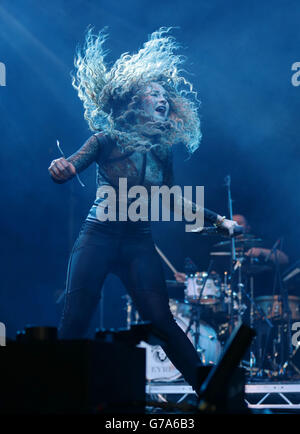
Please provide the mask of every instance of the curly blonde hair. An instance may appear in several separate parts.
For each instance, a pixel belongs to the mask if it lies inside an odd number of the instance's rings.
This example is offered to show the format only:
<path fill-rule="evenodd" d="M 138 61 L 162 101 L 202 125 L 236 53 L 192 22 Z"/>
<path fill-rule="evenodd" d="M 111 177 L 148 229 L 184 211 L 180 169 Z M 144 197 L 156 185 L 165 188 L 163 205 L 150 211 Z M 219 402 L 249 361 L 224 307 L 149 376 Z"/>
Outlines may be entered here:
<path fill-rule="evenodd" d="M 145 152 L 154 146 L 169 145 L 180 142 L 184 144 L 191 154 L 198 148 L 201 138 L 200 122 L 198 112 L 199 101 L 191 83 L 182 75 L 184 71 L 178 68 L 184 61 L 184 57 L 174 53 L 179 47 L 174 37 L 169 34 L 172 28 L 161 28 L 151 34 L 148 40 L 136 54 L 123 53 L 109 70 L 105 62 L 105 57 L 107 53 L 103 47 L 107 37 L 106 29 L 101 30 L 98 34 L 94 34 L 92 27 L 87 30 L 83 47 L 78 47 L 74 63 L 76 71 L 73 75 L 72 83 L 84 105 L 84 116 L 92 131 L 102 131 L 114 138 L 122 149 L 133 149 Z M 167 121 L 152 121 L 141 108 L 141 97 L 146 88 L 152 81 L 161 84 L 167 92 L 170 109 Z"/>

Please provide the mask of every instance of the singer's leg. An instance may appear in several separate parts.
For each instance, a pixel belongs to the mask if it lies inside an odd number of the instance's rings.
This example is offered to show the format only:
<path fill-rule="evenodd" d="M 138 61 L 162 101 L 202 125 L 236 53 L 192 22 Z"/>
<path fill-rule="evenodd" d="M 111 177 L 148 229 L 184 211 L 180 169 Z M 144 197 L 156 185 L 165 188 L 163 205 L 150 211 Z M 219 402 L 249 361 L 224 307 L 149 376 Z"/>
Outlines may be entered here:
<path fill-rule="evenodd" d="M 166 336 L 166 344 L 162 347 L 171 361 L 184 377 L 196 390 L 198 386 L 197 381 L 197 369 L 200 364 L 198 355 L 194 347 L 186 335 L 177 324 L 170 310 L 169 302 L 161 260 L 156 251 L 152 241 L 147 240 L 128 243 L 122 250 L 122 255 L 126 260 L 128 265 L 129 275 L 127 279 L 123 280 L 143 320 L 151 321 L 154 326 Z"/>
<path fill-rule="evenodd" d="M 64 308 L 59 329 L 59 335 L 61 339 L 85 338 L 87 333 L 92 316 L 96 309 L 100 299 L 102 285 L 118 250 L 118 241 L 114 238 L 96 229 L 91 231 L 92 225 L 89 226 L 81 232 L 74 246 L 69 262 L 66 289 Z"/>

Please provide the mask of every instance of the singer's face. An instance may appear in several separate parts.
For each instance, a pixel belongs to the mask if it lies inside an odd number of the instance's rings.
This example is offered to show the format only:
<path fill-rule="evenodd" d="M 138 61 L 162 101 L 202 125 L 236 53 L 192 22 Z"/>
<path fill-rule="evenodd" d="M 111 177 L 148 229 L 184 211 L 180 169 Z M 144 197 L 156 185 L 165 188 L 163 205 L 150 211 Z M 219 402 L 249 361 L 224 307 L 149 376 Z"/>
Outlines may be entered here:
<path fill-rule="evenodd" d="M 168 118 L 169 110 L 169 103 L 167 98 L 167 93 L 163 87 L 159 83 L 151 82 L 145 89 L 142 98 L 142 107 L 145 112 L 149 116 L 155 121 L 164 121 Z"/>

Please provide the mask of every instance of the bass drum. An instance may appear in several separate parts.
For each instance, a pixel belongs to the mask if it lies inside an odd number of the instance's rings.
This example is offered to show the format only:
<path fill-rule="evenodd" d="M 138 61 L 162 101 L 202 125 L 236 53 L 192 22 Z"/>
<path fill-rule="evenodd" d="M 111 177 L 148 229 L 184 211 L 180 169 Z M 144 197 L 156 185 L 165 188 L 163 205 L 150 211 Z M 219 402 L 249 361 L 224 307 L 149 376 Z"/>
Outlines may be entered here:
<path fill-rule="evenodd" d="M 178 371 L 168 358 L 163 350 L 160 346 L 152 346 L 144 342 L 142 342 L 139 346 L 146 349 L 146 379 L 149 381 L 155 381 L 170 382 L 178 379 L 182 377 L 181 373 Z M 201 350 L 199 352 L 199 356 L 204 366 L 205 365 L 212 365 L 217 363 L 222 352 L 222 348 L 215 330 L 205 322 L 200 321 L 200 337 L 199 342 Z M 174 309 L 174 303 L 170 302 L 172 312 L 177 323 L 185 333 L 189 324 L 189 319 L 180 313 L 180 308 L 182 307 L 185 313 L 185 304 L 177 302 Z M 195 333 L 195 326 L 193 325 L 188 335 L 189 340 L 194 344 L 193 338 Z M 176 310 L 176 314 L 174 314 L 174 310 Z"/>

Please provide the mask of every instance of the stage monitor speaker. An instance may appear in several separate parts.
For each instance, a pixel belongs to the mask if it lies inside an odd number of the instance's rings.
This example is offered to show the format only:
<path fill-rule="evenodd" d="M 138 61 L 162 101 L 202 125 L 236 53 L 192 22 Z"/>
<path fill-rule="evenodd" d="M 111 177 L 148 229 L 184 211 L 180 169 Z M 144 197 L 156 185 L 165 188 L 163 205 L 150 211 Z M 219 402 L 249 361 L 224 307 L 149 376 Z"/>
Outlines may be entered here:
<path fill-rule="evenodd" d="M 0 359 L 1 384 L 0 393 L 0 413 L 97 413 L 114 411 L 127 412 L 143 412 L 145 400 L 145 349 L 137 348 L 119 343 L 109 343 L 86 340 L 44 341 L 35 340 L 22 343 L 14 341 L 8 343 L 6 347 L 1 348 Z"/>
<path fill-rule="evenodd" d="M 200 412 L 209 413 L 247 413 L 248 409 L 245 403 L 244 397 L 245 389 L 245 374 L 243 369 L 239 368 L 239 364 L 244 354 L 255 335 L 255 331 L 246 325 L 241 323 L 233 331 L 225 346 L 223 353 L 218 362 L 209 372 L 205 379 L 198 378 L 201 385 L 199 393 L 199 403 L 198 407 Z"/>

